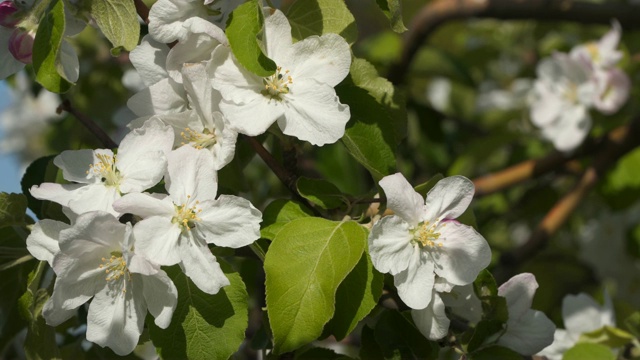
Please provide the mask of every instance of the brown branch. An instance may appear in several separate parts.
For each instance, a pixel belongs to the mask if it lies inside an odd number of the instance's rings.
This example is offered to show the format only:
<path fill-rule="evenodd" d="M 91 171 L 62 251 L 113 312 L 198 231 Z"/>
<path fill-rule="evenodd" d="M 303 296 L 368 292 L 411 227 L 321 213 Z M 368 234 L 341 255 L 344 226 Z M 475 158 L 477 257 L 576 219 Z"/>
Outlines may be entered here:
<path fill-rule="evenodd" d="M 624 138 L 629 133 L 629 126 L 620 126 L 602 137 L 587 140 L 580 148 L 570 155 L 566 155 L 556 150 L 545 157 L 534 160 L 527 160 L 495 173 L 485 175 L 473 180 L 476 190 L 476 197 L 487 195 L 507 188 L 523 182 L 563 168 L 570 165 L 571 161 L 587 155 L 593 154 L 602 149 L 605 144 L 611 142 L 617 142 Z"/>
<path fill-rule="evenodd" d="M 148 26 L 149 23 L 149 9 L 145 3 L 141 0 L 134 0 L 134 2 L 136 9 L 137 14 L 138 14 Z"/>
<path fill-rule="evenodd" d="M 556 203 L 543 219 L 526 243 L 520 247 L 503 254 L 500 259 L 500 267 L 494 272 L 494 276 L 503 280 L 507 278 L 517 266 L 533 256 L 546 246 L 550 238 L 567 220 L 587 194 L 616 162 L 619 158 L 640 145 L 640 116 L 630 124 L 624 135 L 616 139 L 607 138 L 602 151 L 597 155 L 592 164 L 583 174 L 581 178 L 574 188 Z"/>
<path fill-rule="evenodd" d="M 118 147 L 118 144 L 112 140 L 106 132 L 97 124 L 91 119 L 85 115 L 76 110 L 71 104 L 69 100 L 64 100 L 61 105 L 57 109 L 56 111 L 59 115 L 63 110 L 69 113 L 79 120 L 102 144 L 106 148 L 112 149 Z"/>
<path fill-rule="evenodd" d="M 612 3 L 600 4 L 568 0 L 436 0 L 425 5 L 412 22 L 410 30 L 405 38 L 403 52 L 400 60 L 390 68 L 388 79 L 395 84 L 402 83 L 414 57 L 423 43 L 440 25 L 453 20 L 472 18 L 489 18 L 505 20 L 569 21 L 594 24 L 609 24 L 612 19 L 617 19 L 624 28 L 640 28 L 640 24 L 637 20 L 640 16 L 640 7 L 624 3 Z"/>

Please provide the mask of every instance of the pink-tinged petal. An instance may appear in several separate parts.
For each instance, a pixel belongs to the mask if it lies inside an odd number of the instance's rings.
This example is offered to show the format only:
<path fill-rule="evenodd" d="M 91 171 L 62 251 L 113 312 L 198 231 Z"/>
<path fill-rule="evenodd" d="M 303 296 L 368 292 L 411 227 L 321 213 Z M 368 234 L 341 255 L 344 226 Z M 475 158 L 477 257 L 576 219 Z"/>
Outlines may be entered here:
<path fill-rule="evenodd" d="M 32 53 L 34 40 L 35 36 L 35 32 L 28 32 L 20 28 L 15 28 L 11 34 L 9 38 L 8 45 L 8 50 L 15 59 L 25 64 L 32 64 Z"/>
<path fill-rule="evenodd" d="M 599 304 L 592 298 L 586 294 L 581 293 L 577 295 L 568 295 L 563 299 L 562 308 L 562 315 L 565 327 L 568 332 L 574 334 L 580 334 L 597 330 L 605 325 L 612 325 L 610 324 L 603 324 L 602 318 L 603 310 Z"/>
<path fill-rule="evenodd" d="M 292 57 L 282 64 L 277 64 L 291 69 L 291 75 L 294 82 L 300 78 L 304 78 L 313 79 L 320 83 L 324 83 L 332 87 L 336 86 L 346 77 L 349 72 L 351 61 L 351 51 L 347 42 L 340 35 L 330 33 L 319 36 L 311 36 L 293 45 Z"/>
<path fill-rule="evenodd" d="M 168 169 L 166 177 L 165 175 L 166 188 L 169 193 L 171 198 L 176 205 L 181 205 L 188 204 L 189 207 L 195 206 L 196 201 L 214 200 L 217 193 L 217 174 L 213 168 L 213 164 L 208 154 L 204 152 L 188 146 L 183 146 L 171 152 L 168 156 Z"/>
<path fill-rule="evenodd" d="M 13 1 L 8 0 L 0 2 L 0 26 L 7 28 L 14 28 L 22 19 L 23 15 L 16 6 Z"/>
<path fill-rule="evenodd" d="M 290 87 L 290 91 L 284 98 L 285 108 L 284 117 L 278 119 L 278 124 L 284 134 L 292 136 L 318 146 L 334 143 L 344 135 L 346 125 L 351 116 L 349 106 L 341 103 L 333 87 L 326 84 L 319 83 L 312 79 L 299 78 Z"/>
<path fill-rule="evenodd" d="M 154 216 L 158 216 L 170 218 L 174 216 L 175 208 L 172 202 L 167 195 L 161 194 L 132 193 L 126 195 L 114 202 L 114 209 L 121 213 L 130 213 L 145 218 Z"/>
<path fill-rule="evenodd" d="M 130 52 L 129 56 L 130 60 L 140 75 L 144 84 L 150 86 L 169 76 L 165 67 L 167 56 L 169 52 L 169 48 L 166 44 L 155 41 L 150 35 L 145 35 L 138 46 Z"/>
<path fill-rule="evenodd" d="M 428 306 L 431 300 L 435 280 L 434 267 L 434 263 L 426 251 L 423 251 L 417 244 L 413 249 L 413 253 L 409 260 L 409 264 L 406 270 L 402 271 L 394 276 L 394 283 L 397 289 L 400 299 L 408 306 L 413 309 L 423 309 Z"/>
<path fill-rule="evenodd" d="M 510 312 L 506 331 L 498 340 L 497 344 L 504 346 L 513 350 L 524 356 L 530 356 L 535 354 L 542 350 L 553 342 L 554 338 L 554 333 L 556 328 L 553 322 L 542 312 L 528 309 L 520 318 L 519 316 L 516 320 L 512 320 Z"/>
<path fill-rule="evenodd" d="M 409 225 L 404 220 L 397 216 L 388 216 L 383 218 L 374 225 L 368 239 L 368 246 L 371 259 L 374 266 L 379 272 L 395 275 L 407 269 L 409 265 L 410 260 L 414 253 L 414 246 L 411 244 L 412 236 L 409 230 Z"/>
<path fill-rule="evenodd" d="M 171 321 L 173 313 L 176 307 L 178 294 L 176 287 L 164 271 L 160 270 L 158 273 L 152 276 L 141 276 L 143 284 L 143 293 L 149 312 L 154 316 L 156 325 L 164 329 L 168 327 Z"/>
<path fill-rule="evenodd" d="M 391 210 L 411 226 L 415 226 L 424 220 L 425 210 L 425 201 L 423 197 L 415 191 L 411 185 L 400 172 L 395 174 L 386 176 L 379 181 L 379 185 L 384 191 L 387 201 L 387 208 Z"/>
<path fill-rule="evenodd" d="M 450 321 L 445 313 L 445 305 L 438 293 L 434 292 L 432 294 L 432 300 L 426 308 L 419 310 L 411 310 L 411 315 L 414 322 L 419 331 L 427 338 L 430 340 L 436 340 L 441 339 L 447 335 L 450 323 Z"/>
<path fill-rule="evenodd" d="M 623 55 L 620 51 L 616 50 L 620 41 L 622 31 L 620 23 L 616 19 L 612 19 L 612 29 L 601 38 L 598 43 L 598 50 L 600 58 L 601 66 L 605 68 L 613 67 L 622 59 Z"/>
<path fill-rule="evenodd" d="M 443 226 L 439 227 L 440 237 L 438 242 L 442 243 L 442 247 L 434 247 L 431 251 L 436 262 L 435 273 L 439 276 L 446 278 L 451 283 L 457 285 L 466 285 L 474 281 L 480 271 L 488 266 L 491 260 L 491 251 L 488 244 L 484 238 L 471 227 L 453 222 L 450 222 Z"/>
<path fill-rule="evenodd" d="M 103 347 L 107 346 L 120 356 L 130 354 L 136 346 L 144 325 L 144 320 L 147 310 L 142 294 L 142 281 L 134 275 L 125 287 L 122 279 L 119 284 L 108 284 L 97 293 L 89 306 L 86 337 L 90 341 Z"/>
<path fill-rule="evenodd" d="M 36 223 L 26 240 L 27 249 L 37 260 L 46 261 L 52 266 L 54 256 L 60 251 L 59 242 L 60 232 L 71 227 L 68 224 L 50 219 L 43 219 Z"/>
<path fill-rule="evenodd" d="M 47 200 L 55 202 L 63 206 L 69 207 L 69 201 L 79 197 L 81 193 L 87 190 L 86 185 L 84 184 L 66 184 L 44 183 L 39 186 L 35 185 L 29 190 L 32 196 L 40 200 Z"/>
<path fill-rule="evenodd" d="M 0 53 L 0 80 L 4 79 L 13 74 L 19 72 L 26 65 L 14 58 L 11 52 L 7 51 L 9 44 L 9 39 L 14 29 L 8 29 L 0 26 L 0 49 L 4 49 Z"/>
<path fill-rule="evenodd" d="M 200 205 L 204 210 L 198 215 L 201 219 L 193 230 L 203 239 L 208 243 L 212 243 L 218 246 L 234 248 L 239 248 L 250 244 L 260 238 L 260 223 L 262 220 L 262 214 L 247 200 L 239 197 L 228 195 L 221 195 L 218 200 L 212 201 L 201 202 Z"/>
<path fill-rule="evenodd" d="M 190 278 L 199 289 L 208 294 L 217 294 L 220 288 L 231 284 L 222 271 L 218 263 L 205 243 L 194 238 L 192 233 L 189 232 L 183 235 L 178 248 L 181 260 L 180 264 L 186 276 Z"/>
<path fill-rule="evenodd" d="M 248 71 L 236 60 L 231 51 L 231 49 L 225 46 L 218 46 L 214 51 L 212 55 L 212 59 L 209 63 L 207 71 L 212 80 L 212 85 L 214 89 L 218 90 L 226 101 L 241 104 L 253 102 L 257 98 L 262 98 L 261 90 L 264 90 L 265 86 L 262 78 Z"/>
<path fill-rule="evenodd" d="M 473 197 L 475 190 L 473 183 L 465 177 L 461 176 L 451 176 L 443 179 L 437 182 L 435 186 L 428 192 L 425 203 L 426 211 L 425 219 L 431 222 L 442 219 L 455 219 L 462 215 L 469 205 Z"/>
<path fill-rule="evenodd" d="M 591 127 L 591 118 L 587 110 L 584 106 L 578 105 L 565 110 L 558 121 L 542 129 L 543 136 L 551 140 L 557 150 L 564 152 L 568 152 L 572 151 L 582 143 L 588 134 Z"/>
<path fill-rule="evenodd" d="M 266 50 L 266 55 L 277 63 L 277 65 L 282 65 L 278 62 L 288 59 L 293 55 L 292 50 L 292 42 L 291 27 L 287 18 L 280 10 L 265 9 L 265 14 L 263 43 Z"/>
<path fill-rule="evenodd" d="M 172 218 L 163 216 L 153 216 L 136 223 L 133 229 L 133 233 L 136 240 L 136 253 L 140 254 L 160 265 L 173 265 L 181 261 L 180 255 L 178 249 L 181 233 L 180 227 L 176 224 L 172 223 Z"/>
<path fill-rule="evenodd" d="M 128 108 L 139 116 L 144 116 L 157 114 L 174 113 L 182 112 L 188 109 L 188 101 L 183 86 L 169 78 L 165 78 L 132 96 L 127 103 Z"/>
<path fill-rule="evenodd" d="M 498 295 L 505 297 L 507 303 L 509 315 L 509 319 L 516 319 L 522 316 L 531 309 L 532 302 L 538 285 L 534 275 L 529 273 L 523 273 L 514 276 L 498 288 Z"/>
<path fill-rule="evenodd" d="M 90 165 L 94 164 L 99 160 L 94 156 L 94 150 L 84 149 L 82 150 L 68 150 L 64 151 L 59 155 L 54 158 L 54 164 L 62 170 L 64 179 L 70 181 L 81 183 L 92 183 L 97 182 L 101 179 L 94 178 L 90 180 L 88 172 L 90 169 Z"/>
<path fill-rule="evenodd" d="M 631 83 L 626 73 L 619 69 L 615 68 L 607 71 L 599 71 L 595 72 L 595 77 L 597 85 L 598 93 L 594 101 L 594 106 L 601 112 L 606 115 L 610 115 L 616 112 L 627 102 L 630 92 Z"/>
<path fill-rule="evenodd" d="M 240 133 L 250 136 L 256 136 L 265 133 L 272 124 L 283 117 L 286 109 L 284 104 L 275 100 L 270 100 L 260 94 L 259 96 L 250 98 L 247 102 L 240 104 L 224 101 L 220 102 L 220 108 L 223 114 L 227 117 L 230 128 Z"/>

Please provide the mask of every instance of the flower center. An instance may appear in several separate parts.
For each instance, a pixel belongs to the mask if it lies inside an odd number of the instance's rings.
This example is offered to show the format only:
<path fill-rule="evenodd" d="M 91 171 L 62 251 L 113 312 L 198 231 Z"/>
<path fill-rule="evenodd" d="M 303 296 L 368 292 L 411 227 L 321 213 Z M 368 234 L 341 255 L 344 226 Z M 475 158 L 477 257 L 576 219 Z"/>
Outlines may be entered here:
<path fill-rule="evenodd" d="M 599 63 L 600 61 L 600 54 L 598 46 L 599 45 L 595 42 L 591 42 L 586 45 L 586 48 L 594 63 Z"/>
<path fill-rule="evenodd" d="M 172 220 L 173 223 L 177 223 L 181 228 L 183 232 L 185 231 L 189 231 L 196 226 L 196 222 L 201 220 L 197 215 L 203 210 L 198 207 L 199 201 L 196 201 L 195 205 L 191 207 L 188 207 L 187 204 L 175 205 L 175 214 Z M 192 196 L 188 195 L 186 196 L 189 198 Z"/>
<path fill-rule="evenodd" d="M 120 173 L 115 166 L 115 155 L 113 156 L 108 155 L 104 154 L 96 154 L 96 156 L 99 160 L 99 162 L 89 165 L 89 169 L 86 173 L 89 175 L 100 178 L 103 183 L 107 186 L 113 186 L 118 187 L 121 179 Z"/>
<path fill-rule="evenodd" d="M 215 133 L 215 131 L 211 131 L 205 128 L 202 132 L 197 132 L 189 128 L 185 128 L 185 130 L 180 134 L 185 141 L 193 147 L 197 149 L 209 148 L 213 146 L 217 143 L 217 139 Z M 184 141 L 181 145 L 185 145 Z"/>
<path fill-rule="evenodd" d="M 576 84 L 572 82 L 567 81 L 564 87 L 563 95 L 569 102 L 576 103 L 578 100 L 578 88 Z"/>
<path fill-rule="evenodd" d="M 428 221 L 419 224 L 417 229 L 414 232 L 414 236 L 413 241 L 415 241 L 421 245 L 421 247 L 428 247 L 432 248 L 437 247 L 442 247 L 443 243 L 438 241 L 441 235 L 437 230 L 439 223 L 438 221 L 432 224 Z M 447 224 L 441 224 L 442 227 Z"/>
<path fill-rule="evenodd" d="M 289 93 L 289 85 L 293 84 L 292 78 L 289 74 L 289 69 L 283 72 L 281 67 L 277 67 L 277 69 L 275 73 L 269 77 L 263 79 L 263 81 L 265 88 L 261 93 L 265 96 L 277 100 L 281 100 L 281 94 L 285 94 Z"/>
<path fill-rule="evenodd" d="M 107 282 L 120 280 L 119 279 L 126 275 L 129 280 L 131 276 L 128 270 L 126 261 L 125 261 L 122 253 L 118 251 L 113 251 L 108 259 L 104 257 L 101 258 L 102 263 L 99 266 L 100 269 L 104 269 L 106 274 L 107 274 L 106 279 Z"/>

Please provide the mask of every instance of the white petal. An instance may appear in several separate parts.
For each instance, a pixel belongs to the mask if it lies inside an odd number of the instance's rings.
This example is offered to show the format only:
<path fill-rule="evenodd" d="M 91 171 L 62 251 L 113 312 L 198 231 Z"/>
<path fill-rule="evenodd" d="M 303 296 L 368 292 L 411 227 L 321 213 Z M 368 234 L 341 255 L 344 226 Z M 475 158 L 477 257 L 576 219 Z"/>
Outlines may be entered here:
<path fill-rule="evenodd" d="M 327 144 L 334 143 L 344 135 L 346 125 L 351 116 L 349 106 L 341 103 L 333 88 L 326 84 L 319 83 L 312 79 L 296 79 L 290 87 L 290 91 L 285 97 L 285 108 L 284 117 L 278 119 L 278 124 L 284 134 L 297 137 L 298 139 L 307 141 L 314 145 L 321 146 Z"/>
<path fill-rule="evenodd" d="M 411 310 L 411 315 L 414 322 L 419 331 L 427 338 L 430 340 L 436 340 L 441 339 L 447 335 L 450 323 L 450 321 L 445 313 L 445 304 L 437 293 L 433 292 L 433 297 L 430 303 L 426 308 L 419 310 Z"/>
<path fill-rule="evenodd" d="M 595 77 L 598 84 L 599 95 L 595 97 L 594 106 L 600 111 L 606 115 L 612 114 L 618 111 L 626 102 L 629 96 L 631 84 L 628 76 L 622 70 L 615 68 L 604 72 L 606 71 L 599 71 L 595 73 Z"/>
<path fill-rule="evenodd" d="M 230 283 L 222 271 L 219 265 L 204 241 L 200 241 L 194 238 L 192 232 L 187 232 L 183 237 L 180 242 L 178 250 L 180 254 L 181 260 L 180 264 L 184 272 L 194 283 L 199 289 L 208 294 L 216 294 L 221 288 L 230 284 Z"/>
<path fill-rule="evenodd" d="M 59 155 L 54 158 L 54 164 L 62 170 L 64 179 L 70 181 L 81 183 L 93 183 L 99 181 L 99 179 L 89 179 L 88 172 L 90 165 L 95 164 L 98 160 L 95 155 L 93 150 L 85 149 L 81 150 L 68 150 L 64 151 Z"/>
<path fill-rule="evenodd" d="M 368 246 L 371 259 L 374 266 L 379 272 L 386 273 L 397 274 L 404 270 L 409 266 L 409 262 L 414 253 L 414 248 L 411 243 L 412 236 L 409 230 L 409 226 L 404 220 L 397 216 L 387 216 L 374 224 L 368 239 Z"/>
<path fill-rule="evenodd" d="M 127 102 L 127 106 L 138 116 L 144 116 L 157 114 L 174 113 L 178 113 L 188 109 L 188 103 L 183 86 L 170 78 L 165 78 L 132 96 Z"/>
<path fill-rule="evenodd" d="M 560 329 L 555 331 L 552 344 L 545 348 L 536 355 L 545 356 L 550 360 L 562 360 L 564 353 L 569 349 L 575 345 L 577 338 L 573 339 L 567 331 Z"/>
<path fill-rule="evenodd" d="M 213 243 L 218 246 L 237 248 L 251 244 L 260 237 L 260 223 L 262 220 L 262 214 L 247 200 L 239 197 L 228 195 L 221 195 L 218 200 L 214 201 L 201 202 L 200 206 L 204 209 L 199 215 L 201 219 L 194 229 L 200 237 L 204 239 L 208 243 Z"/>
<path fill-rule="evenodd" d="M 136 241 L 136 252 L 145 256 L 160 265 L 173 265 L 181 261 L 180 255 L 177 249 L 181 232 L 180 228 L 178 225 L 171 222 L 172 218 L 161 216 L 152 216 L 141 221 L 135 224 L 133 231 Z"/>
<path fill-rule="evenodd" d="M 464 213 L 473 198 L 475 190 L 473 183 L 465 177 L 461 176 L 451 176 L 443 179 L 437 182 L 435 186 L 428 192 L 425 203 L 426 211 L 425 219 L 429 221 L 433 222 L 437 219 L 455 219 Z"/>
<path fill-rule="evenodd" d="M 56 66 L 59 73 L 64 75 L 63 77 L 74 84 L 78 80 L 79 76 L 79 61 L 78 56 L 73 46 L 64 39 L 63 40 L 60 46 L 58 54 L 58 58 L 56 62 Z"/>
<path fill-rule="evenodd" d="M 179 205 L 186 204 L 190 204 L 195 205 L 195 201 L 199 201 L 214 200 L 217 193 L 217 174 L 213 168 L 213 164 L 207 153 L 185 146 L 172 151 L 168 156 L 168 167 L 167 176 L 165 176 L 166 188 L 175 204 Z"/>
<path fill-rule="evenodd" d="M 516 321 L 512 321 L 510 314 L 507 330 L 499 339 L 497 344 L 504 346 L 513 350 L 524 356 L 530 356 L 535 354 L 542 350 L 553 342 L 554 338 L 554 333 L 556 328 L 553 322 L 542 312 L 533 310 L 528 310 L 520 317 Z"/>
<path fill-rule="evenodd" d="M 563 152 L 568 152 L 573 150 L 579 146 L 587 136 L 591 127 L 591 119 L 587 110 L 584 106 L 578 105 L 566 110 L 559 120 L 555 123 L 543 128 L 543 135 L 552 141 L 556 149 Z"/>
<path fill-rule="evenodd" d="M 281 11 L 276 9 L 270 14 L 271 9 L 265 11 L 265 15 L 263 41 L 267 56 L 274 60 L 277 63 L 282 60 L 287 59 L 292 55 L 292 42 L 291 27 L 286 17 Z"/>
<path fill-rule="evenodd" d="M 575 334 L 580 334 L 596 330 L 604 326 L 601 315 L 603 311 L 598 303 L 597 303 L 589 296 L 583 293 L 576 295 L 568 295 L 563 299 L 562 308 L 562 314 L 566 330 L 570 333 Z"/>
<path fill-rule="evenodd" d="M 52 267 L 54 255 L 59 252 L 59 241 L 60 231 L 61 231 L 70 227 L 68 224 L 50 219 L 44 219 L 37 222 L 34 226 L 30 234 L 26 240 L 27 249 L 37 260 L 47 261 Z"/>
<path fill-rule="evenodd" d="M 566 105 L 561 96 L 553 91 L 541 80 L 537 80 L 534 86 L 536 92 L 537 98 L 531 105 L 531 119 L 533 124 L 539 127 L 541 127 L 551 123 L 559 118 Z"/>
<path fill-rule="evenodd" d="M 415 226 L 419 223 L 424 220 L 425 210 L 425 201 L 423 197 L 417 193 L 406 179 L 400 172 L 395 174 L 386 176 L 379 181 L 380 186 L 384 191 L 387 201 L 387 208 L 391 210 L 411 226 Z"/>
<path fill-rule="evenodd" d="M 237 132 L 231 129 L 226 125 L 222 125 L 222 127 L 216 126 L 217 129 L 222 129 L 221 136 L 216 133 L 218 137 L 218 141 L 211 150 L 213 156 L 215 169 L 219 170 L 233 160 L 235 154 L 235 150 L 238 134 Z M 216 111 L 213 115 L 214 120 L 218 123 L 223 121 L 222 114 Z"/>
<path fill-rule="evenodd" d="M 483 314 L 482 305 L 474 291 L 473 284 L 462 286 L 457 286 L 452 289 L 450 293 L 444 293 L 440 294 L 446 306 L 451 308 L 452 313 L 465 319 L 474 324 L 478 323 L 481 319 Z"/>
<path fill-rule="evenodd" d="M 202 1 L 184 0 L 158 0 L 151 8 L 149 14 L 149 32 L 152 37 L 159 42 L 164 43 L 169 43 L 180 39 L 186 35 L 187 31 L 183 26 L 184 21 L 192 17 L 198 17 L 207 18 L 207 10 Z"/>
<path fill-rule="evenodd" d="M 507 303 L 509 315 L 509 319 L 518 319 L 531 309 L 532 302 L 538 285 L 534 275 L 529 273 L 521 273 L 513 277 L 499 287 L 498 292 L 499 296 L 505 297 Z"/>
<path fill-rule="evenodd" d="M 295 81 L 299 78 L 309 78 L 328 85 L 334 87 L 340 83 L 349 73 L 351 62 L 351 53 L 349 45 L 340 35 L 330 33 L 319 36 L 311 36 L 293 45 L 292 57 L 290 61 L 291 65 L 291 75 Z"/>
<path fill-rule="evenodd" d="M 164 329 L 168 327 L 171 321 L 173 313 L 176 307 L 178 293 L 174 284 L 164 271 L 160 270 L 158 273 L 152 276 L 141 276 L 143 283 L 144 298 L 147 304 L 148 310 L 155 318 L 155 324 Z"/>
<path fill-rule="evenodd" d="M 69 207 L 69 201 L 78 197 L 79 197 L 82 192 L 86 191 L 86 184 L 67 184 L 43 183 L 39 186 L 35 185 L 29 190 L 32 196 L 40 200 L 47 200 L 55 202 L 63 206 Z"/>
<path fill-rule="evenodd" d="M 274 100 L 270 101 L 260 94 L 259 96 L 250 98 L 250 101 L 240 104 L 224 101 L 220 103 L 221 110 L 228 120 L 230 128 L 240 133 L 250 136 L 256 136 L 265 133 L 270 126 L 284 115 L 285 111 L 285 106 L 281 103 Z"/>
<path fill-rule="evenodd" d="M 84 185 L 84 191 L 77 191 L 77 196 L 69 200 L 68 206 L 74 213 L 81 214 L 92 211 L 104 211 L 116 216 L 121 215 L 113 209 L 113 203 L 121 197 L 115 186 L 106 186 L 101 183 L 99 184 L 90 184 Z"/>
<path fill-rule="evenodd" d="M 485 239 L 471 227 L 455 222 L 448 222 L 445 227 L 437 229 L 441 235 L 439 240 L 444 246 L 432 249 L 433 256 L 436 262 L 435 272 L 437 275 L 445 278 L 450 282 L 456 285 L 465 285 L 474 281 L 480 271 L 488 266 L 491 260 L 491 251 Z"/>
<path fill-rule="evenodd" d="M 422 309 L 428 306 L 431 300 L 435 280 L 434 267 L 434 263 L 427 253 L 415 245 L 407 269 L 399 273 L 394 276 L 394 283 L 397 288 L 399 296 L 408 307 L 415 309 Z"/>
<path fill-rule="evenodd" d="M 169 48 L 166 44 L 155 41 L 150 35 L 145 35 L 138 46 L 130 52 L 129 58 L 132 63 L 140 75 L 145 85 L 150 86 L 169 76 L 166 69 L 166 60 L 169 52 Z"/>
<path fill-rule="evenodd" d="M 114 216 L 106 212 L 94 211 L 79 216 L 76 220 L 73 226 L 60 232 L 59 244 L 62 251 L 70 255 L 78 255 L 88 252 L 84 248 L 91 244 L 85 244 L 79 245 L 77 241 L 82 240 L 93 243 L 96 246 L 104 248 L 104 252 L 108 254 L 112 249 L 120 249 L 120 245 L 124 240 L 127 233 L 126 226 L 118 221 Z M 98 260 L 103 255 L 95 255 Z M 81 252 L 74 253 L 76 249 Z"/>
<path fill-rule="evenodd" d="M 256 98 L 262 98 L 261 92 L 264 88 L 263 78 L 260 77 L 248 71 L 236 60 L 231 51 L 231 49 L 225 46 L 219 46 L 214 51 L 207 70 L 212 79 L 212 84 L 214 88 L 220 92 L 225 100 L 238 104 L 252 102 Z"/>
<path fill-rule="evenodd" d="M 144 325 L 144 319 L 146 315 L 146 308 L 141 291 L 138 287 L 143 283 L 133 275 L 133 281 L 129 282 L 125 293 L 122 287 L 107 285 L 96 294 L 89 307 L 87 323 L 86 339 L 103 347 L 107 346 L 120 356 L 130 354 L 136 346 Z"/>
<path fill-rule="evenodd" d="M 173 204 L 167 195 L 161 194 L 132 193 L 126 195 L 119 199 L 114 204 L 114 209 L 121 213 L 130 213 L 145 218 L 153 216 L 161 216 L 171 218 L 175 214 L 175 209 Z"/>

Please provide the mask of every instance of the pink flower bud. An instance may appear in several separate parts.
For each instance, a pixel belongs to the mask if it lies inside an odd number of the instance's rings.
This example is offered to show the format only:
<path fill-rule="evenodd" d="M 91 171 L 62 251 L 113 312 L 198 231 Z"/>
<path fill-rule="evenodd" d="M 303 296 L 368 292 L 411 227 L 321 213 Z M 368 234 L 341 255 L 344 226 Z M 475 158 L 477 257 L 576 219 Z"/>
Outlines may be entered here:
<path fill-rule="evenodd" d="M 21 29 L 15 29 L 12 33 L 9 39 L 9 51 L 13 56 L 17 60 L 23 63 L 28 64 L 32 63 L 32 51 L 34 40 L 34 33 L 25 31 Z"/>
<path fill-rule="evenodd" d="M 12 1 L 4 1 L 0 3 L 0 26 L 8 28 L 14 28 L 17 23 L 21 20 L 18 12 L 19 10 Z"/>

